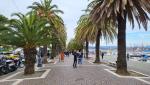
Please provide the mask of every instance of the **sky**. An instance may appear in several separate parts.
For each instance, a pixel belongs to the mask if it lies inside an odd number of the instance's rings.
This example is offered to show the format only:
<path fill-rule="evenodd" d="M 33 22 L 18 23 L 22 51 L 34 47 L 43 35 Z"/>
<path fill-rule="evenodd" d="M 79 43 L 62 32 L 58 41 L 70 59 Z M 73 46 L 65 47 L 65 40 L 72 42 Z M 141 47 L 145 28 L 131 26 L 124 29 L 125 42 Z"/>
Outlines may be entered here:
<path fill-rule="evenodd" d="M 75 36 L 74 31 L 77 25 L 77 22 L 82 14 L 84 14 L 85 13 L 81 10 L 87 9 L 86 8 L 89 2 L 88 1 L 90 0 L 53 0 L 53 4 L 56 4 L 60 10 L 63 10 L 64 14 L 59 15 L 63 18 L 66 27 L 67 29 L 67 42 Z M 39 0 L 2 0 L 0 4 L 0 14 L 4 15 L 9 18 L 13 18 L 11 16 L 12 13 L 22 12 L 20 13 L 26 13 L 31 10 L 26 8 L 31 5 L 35 1 L 41 1 Z M 150 24 L 149 22 L 148 29 L 149 27 L 148 31 L 145 31 L 142 27 L 139 31 L 138 25 L 136 23 L 133 31 L 132 28 L 128 22 L 127 24 L 127 41 L 127 46 L 133 46 L 150 45 Z M 113 40 L 115 41 L 112 43 L 107 43 L 103 40 L 101 40 L 101 45 L 106 46 L 106 45 L 117 46 L 117 40 Z"/>

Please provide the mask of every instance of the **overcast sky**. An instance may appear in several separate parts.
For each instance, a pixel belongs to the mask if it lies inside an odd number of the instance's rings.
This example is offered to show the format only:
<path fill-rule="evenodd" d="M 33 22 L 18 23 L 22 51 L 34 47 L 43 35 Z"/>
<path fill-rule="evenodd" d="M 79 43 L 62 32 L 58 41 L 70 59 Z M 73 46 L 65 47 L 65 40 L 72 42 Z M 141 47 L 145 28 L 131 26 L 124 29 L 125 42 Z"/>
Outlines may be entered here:
<path fill-rule="evenodd" d="M 89 4 L 88 0 L 53 0 L 53 4 L 54 4 L 58 5 L 59 9 L 63 10 L 65 14 L 61 15 L 65 23 L 65 25 L 67 29 L 68 42 L 72 37 L 73 39 L 74 34 L 74 30 L 77 25 L 77 22 L 79 18 L 84 12 L 82 10 L 86 9 L 88 2 Z M 11 14 L 13 13 L 20 12 L 25 13 L 29 11 L 29 9 L 27 9 L 27 6 L 32 5 L 33 2 L 36 1 L 40 1 L 38 0 L 1 0 L 0 7 L 0 14 L 2 14 L 6 16 L 7 17 L 11 18 Z M 145 45 L 150 45 L 150 33 L 149 29 L 147 32 L 145 32 L 142 27 L 139 31 L 137 24 L 136 26 L 135 24 L 135 28 L 133 31 L 131 27 L 128 22 L 127 25 L 127 45 L 129 46 L 138 45 L 142 45 L 142 43 Z M 115 45 L 116 47 L 117 43 L 116 45 L 116 41 L 115 39 L 113 43 L 110 43 L 106 44 L 106 43 L 103 39 L 101 43 L 103 45 Z M 148 27 L 150 30 L 150 25 Z"/>

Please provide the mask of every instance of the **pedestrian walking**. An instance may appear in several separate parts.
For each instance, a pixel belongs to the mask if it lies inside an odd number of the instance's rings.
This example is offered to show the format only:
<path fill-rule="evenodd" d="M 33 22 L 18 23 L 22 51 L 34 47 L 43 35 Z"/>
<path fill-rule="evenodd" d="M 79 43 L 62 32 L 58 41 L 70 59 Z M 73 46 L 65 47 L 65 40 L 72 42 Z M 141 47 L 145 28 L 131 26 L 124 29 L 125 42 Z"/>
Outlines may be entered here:
<path fill-rule="evenodd" d="M 43 65 L 44 57 L 44 49 L 42 45 L 39 49 L 39 51 L 41 58 L 42 63 Z"/>
<path fill-rule="evenodd" d="M 101 55 L 102 57 L 102 61 L 104 56 L 104 55 L 103 51 Z"/>
<path fill-rule="evenodd" d="M 60 55 L 61 57 L 61 61 L 65 62 L 64 61 L 64 52 L 62 51 Z"/>
<path fill-rule="evenodd" d="M 129 62 L 129 53 L 127 53 L 127 59 Z"/>
<path fill-rule="evenodd" d="M 69 58 L 69 51 L 67 51 L 67 55 Z"/>
<path fill-rule="evenodd" d="M 37 53 L 37 67 L 42 67 L 42 58 L 41 49 L 41 47 Z"/>
<path fill-rule="evenodd" d="M 22 57 L 20 52 L 18 52 L 18 58 L 19 56 L 18 65 L 16 66 L 21 67 L 22 61 Z"/>
<path fill-rule="evenodd" d="M 81 65 L 83 62 L 83 53 L 82 51 L 80 56 L 81 60 Z"/>
<path fill-rule="evenodd" d="M 81 51 L 82 50 L 79 50 L 78 55 L 78 64 L 82 64 L 83 54 Z"/>
<path fill-rule="evenodd" d="M 48 49 L 47 54 L 47 55 L 50 60 L 50 51 Z"/>
<path fill-rule="evenodd" d="M 73 64 L 73 68 L 77 68 L 77 58 L 78 56 L 76 52 L 74 50 L 73 54 L 74 58 Z"/>

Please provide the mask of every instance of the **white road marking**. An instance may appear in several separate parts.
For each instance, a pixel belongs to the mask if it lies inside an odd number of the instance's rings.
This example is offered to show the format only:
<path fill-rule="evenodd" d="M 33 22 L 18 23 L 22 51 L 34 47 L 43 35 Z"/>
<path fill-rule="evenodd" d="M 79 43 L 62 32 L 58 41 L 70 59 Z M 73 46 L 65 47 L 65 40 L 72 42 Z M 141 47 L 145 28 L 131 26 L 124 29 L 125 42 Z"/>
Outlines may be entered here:
<path fill-rule="evenodd" d="M 1 80 L 7 80 L 15 76 L 20 73 L 22 72 L 18 72 L 14 74 L 7 77 Z"/>
<path fill-rule="evenodd" d="M 20 79 L 18 80 L 11 85 L 17 85 L 23 81 L 23 79 Z"/>
<path fill-rule="evenodd" d="M 39 78 L 46 78 L 46 77 L 51 70 L 52 69 L 47 69 L 46 72 L 44 72 L 42 76 Z"/>
<path fill-rule="evenodd" d="M 137 80 L 141 81 L 147 84 L 150 84 L 150 82 L 142 79 L 140 78 L 150 78 L 149 76 L 147 75 L 145 76 L 147 76 L 149 77 L 140 77 L 128 76 L 123 76 L 117 74 L 117 73 L 110 71 L 115 69 L 110 69 L 112 70 L 108 69 L 103 69 L 110 73 L 118 77 L 123 78 L 133 78 Z M 133 72 L 136 72 L 144 75 L 146 74 L 141 73 L 136 71 Z M 134 70 L 130 70 L 132 71 Z"/>
<path fill-rule="evenodd" d="M 34 77 L 32 78 L 22 78 L 22 80 L 32 80 L 37 79 L 41 79 L 41 77 Z"/>
<path fill-rule="evenodd" d="M 137 77 L 140 78 L 150 78 L 150 76 L 146 74 L 144 74 L 140 72 L 133 70 L 129 70 L 132 71 L 136 73 L 142 74 L 143 75 L 148 77 Z"/>
<path fill-rule="evenodd" d="M 14 79 L 12 80 L 0 80 L 0 82 L 4 82 L 7 81 L 5 82 L 10 81 L 16 81 L 18 79 Z"/>
<path fill-rule="evenodd" d="M 55 61 L 54 64 L 57 64 L 58 62 L 59 61 Z"/>
<path fill-rule="evenodd" d="M 116 73 L 111 71 L 108 69 L 103 69 L 110 73 L 118 77 L 122 77 L 120 75 L 116 74 Z M 113 68 L 112 70 L 114 70 Z"/>
<path fill-rule="evenodd" d="M 94 64 L 92 61 L 87 61 L 89 62 L 87 63 Z"/>
<path fill-rule="evenodd" d="M 42 76 L 39 77 L 33 77 L 34 78 L 10 79 L 11 78 L 22 72 L 18 72 L 10 76 L 6 77 L 5 79 L 0 80 L 0 82 L 15 81 L 12 85 L 18 85 L 20 82 L 22 82 L 23 80 L 42 79 L 42 78 L 46 78 L 46 77 L 51 70 L 51 69 L 43 69 L 44 70 L 47 70 L 42 74 Z M 42 71 L 41 69 L 40 71 Z M 10 80 L 9 79 L 10 79 Z"/>
<path fill-rule="evenodd" d="M 150 82 L 147 81 L 140 78 L 134 78 L 145 83 L 150 85 Z"/>
<path fill-rule="evenodd" d="M 115 69 L 113 67 L 106 65 L 103 64 L 101 65 L 111 69 Z"/>
<path fill-rule="evenodd" d="M 71 65 L 57 65 L 53 66 L 48 66 L 51 67 L 62 67 L 64 66 L 69 67 L 73 65 Z M 87 66 L 96 66 L 100 67 L 102 65 L 83 65 L 85 64 L 79 66 L 84 66 L 82 67 Z"/>
<path fill-rule="evenodd" d="M 135 71 L 133 70 L 129 70 L 140 74 L 141 74 L 145 76 L 148 76 L 146 77 L 140 77 L 128 76 L 123 76 L 119 75 L 116 73 L 110 70 L 116 70 L 114 69 L 103 69 L 110 73 L 118 77 L 123 78 L 150 78 L 150 76 L 142 73 L 140 72 Z"/>

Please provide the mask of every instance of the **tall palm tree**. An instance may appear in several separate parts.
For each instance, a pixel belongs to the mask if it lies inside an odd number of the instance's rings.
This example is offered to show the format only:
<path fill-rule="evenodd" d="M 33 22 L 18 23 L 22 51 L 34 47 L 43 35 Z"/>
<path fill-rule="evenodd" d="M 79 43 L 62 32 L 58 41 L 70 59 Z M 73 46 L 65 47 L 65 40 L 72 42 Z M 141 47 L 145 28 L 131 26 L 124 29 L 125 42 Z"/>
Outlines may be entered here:
<path fill-rule="evenodd" d="M 44 29 L 46 22 L 38 19 L 35 13 L 33 12 L 30 13 L 26 15 L 20 14 L 22 13 L 18 13 L 12 14 L 18 17 L 18 19 L 12 19 L 10 22 L 10 28 L 8 28 L 8 29 L 1 32 L 0 34 L 1 40 L 4 44 L 9 45 L 17 46 L 18 47 L 22 47 L 24 52 L 25 58 L 25 67 L 24 72 L 25 76 L 27 74 L 33 74 L 35 70 L 34 71 L 35 61 L 37 50 L 36 52 L 36 47 L 41 45 L 46 44 L 50 41 L 47 40 L 50 40 L 50 37 L 45 38 L 44 35 L 43 29 Z"/>
<path fill-rule="evenodd" d="M 97 59 L 95 60 L 96 64 L 98 62 L 100 62 L 99 54 L 100 50 L 99 52 L 100 44 L 100 39 L 103 39 L 107 41 L 108 43 L 109 41 L 113 42 L 114 38 L 116 38 L 117 34 L 116 29 L 113 25 L 106 22 L 107 23 L 102 24 L 104 25 L 98 25 L 100 26 L 96 25 L 97 29 L 96 40 L 96 54 L 97 58 L 96 56 Z"/>
<path fill-rule="evenodd" d="M 78 23 L 78 25 L 75 30 L 76 35 L 75 33 L 75 40 L 76 38 L 77 42 L 84 43 L 85 41 L 86 47 L 85 45 L 86 53 L 86 58 L 88 58 L 88 51 L 89 53 L 88 48 L 89 42 L 92 42 L 92 44 L 95 40 L 95 35 L 92 35 L 97 31 L 94 31 L 94 30 L 91 23 L 89 21 L 88 16 L 90 15 L 86 14 L 84 15 L 82 15 L 79 20 Z"/>
<path fill-rule="evenodd" d="M 30 5 L 28 8 L 31 8 L 37 11 L 38 15 L 42 17 L 40 18 L 45 18 L 49 23 L 52 27 L 53 25 L 52 31 L 57 32 L 58 32 L 57 36 L 60 35 L 61 37 L 61 33 L 63 36 L 63 31 L 60 30 L 65 28 L 62 28 L 63 21 L 62 20 L 57 14 L 59 13 L 63 13 L 60 9 L 59 11 L 57 5 L 52 5 L 52 0 L 41 0 L 40 4 L 39 2 L 34 2 L 31 7 Z M 55 47 L 55 43 L 52 42 L 52 49 L 53 47 L 52 52 L 53 55 L 53 52 L 55 57 L 55 51 L 56 51 L 54 47 Z M 47 63 L 47 60 L 46 62 L 47 56 L 46 57 L 47 51 L 46 49 L 45 52 L 46 50 L 45 55 L 46 58 L 44 58 L 45 63 Z M 45 48 L 47 49 L 47 47 L 45 44 Z M 54 36 L 53 35 L 55 34 L 52 34 L 53 38 Z"/>
<path fill-rule="evenodd" d="M 27 7 L 29 8 L 33 8 L 32 9 L 38 12 L 36 13 L 40 16 L 42 17 L 40 18 L 45 18 L 49 23 L 52 27 L 53 25 L 53 32 L 56 32 L 60 34 L 63 34 L 64 31 L 65 32 L 64 27 L 64 23 L 61 17 L 57 15 L 60 13 L 63 14 L 63 11 L 59 10 L 57 6 L 58 5 L 52 5 L 52 0 L 41 0 L 40 4 L 39 2 L 33 2 L 32 6 Z M 62 29 L 64 30 L 62 33 Z"/>
<path fill-rule="evenodd" d="M 141 22 L 146 31 L 147 29 L 147 25 L 149 18 L 147 14 L 150 13 L 150 0 L 117 0 L 93 0 L 93 2 L 91 2 L 93 8 L 90 14 L 91 18 L 94 24 L 95 23 L 101 25 L 107 22 L 110 23 L 118 28 L 118 53 L 117 64 L 117 68 L 116 72 L 122 74 L 128 74 L 127 68 L 126 57 L 126 24 L 127 18 L 131 23 L 134 29 L 134 23 L 135 19 L 138 23 L 139 27 Z"/>
<path fill-rule="evenodd" d="M 96 50 L 95 48 L 96 52 L 96 57 L 95 61 L 96 63 L 100 62 L 99 54 L 100 50 L 99 52 L 100 46 L 100 39 L 104 38 L 106 41 L 113 41 L 114 37 L 115 39 L 116 33 L 116 29 L 112 26 L 110 25 L 112 24 L 106 24 L 108 23 L 103 24 L 106 26 L 103 26 L 103 29 L 101 26 L 97 26 L 94 24 L 92 22 L 89 17 L 89 15 L 84 16 L 86 15 L 83 16 L 79 19 L 81 19 L 79 24 L 77 28 L 76 29 L 76 39 L 80 41 L 86 41 L 95 42 L 96 40 Z"/>
<path fill-rule="evenodd" d="M 59 29 L 60 27 L 59 31 L 54 30 L 57 28 L 52 28 L 55 29 L 51 31 L 53 31 L 52 34 L 52 40 L 53 38 L 52 45 L 52 54 L 51 58 L 54 59 L 52 58 L 56 57 L 57 53 L 58 53 L 60 52 L 56 52 L 57 47 L 55 46 L 60 46 L 60 48 L 61 50 L 59 51 L 63 51 L 64 50 L 66 46 L 66 42 L 67 36 L 66 29 L 63 23 L 63 20 L 59 17 L 57 18 L 59 18 L 56 22 L 58 23 L 57 26 Z M 59 26 L 58 27 L 58 25 L 59 25 Z M 55 25 L 55 27 L 56 27 L 56 26 Z"/>

